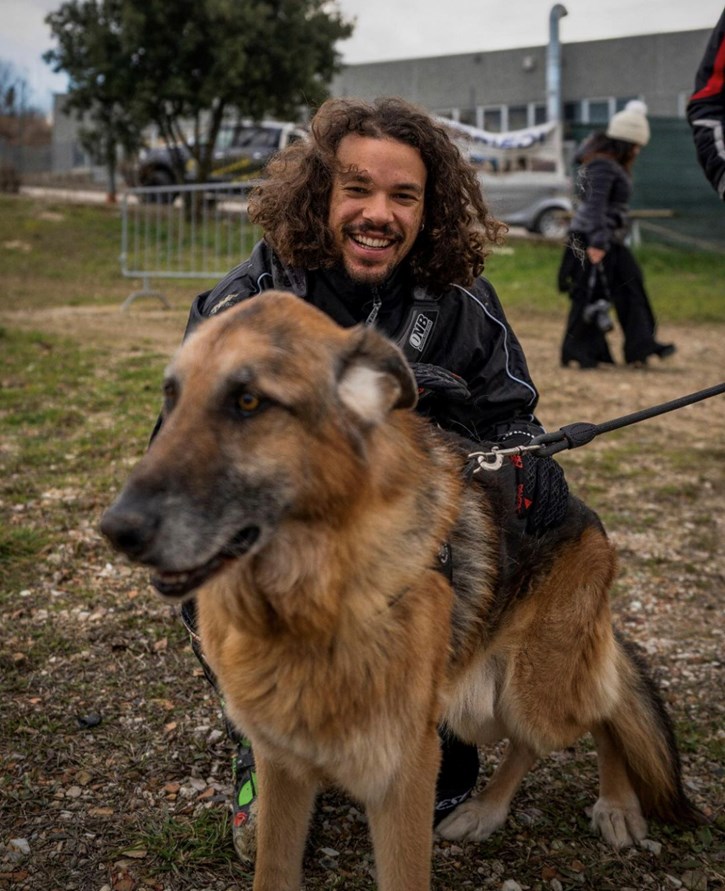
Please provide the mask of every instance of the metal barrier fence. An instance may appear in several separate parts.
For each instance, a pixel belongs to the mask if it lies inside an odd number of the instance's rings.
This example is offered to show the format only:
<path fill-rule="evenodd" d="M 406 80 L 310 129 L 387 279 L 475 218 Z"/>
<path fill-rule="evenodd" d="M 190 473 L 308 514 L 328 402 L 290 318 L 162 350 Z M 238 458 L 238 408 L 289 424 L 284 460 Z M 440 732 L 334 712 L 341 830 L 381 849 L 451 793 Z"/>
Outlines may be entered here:
<path fill-rule="evenodd" d="M 122 307 L 125 311 L 138 297 L 155 296 L 168 308 L 169 304 L 160 289 L 149 286 L 152 279 L 220 278 L 250 255 L 252 247 L 261 236 L 261 230 L 249 222 L 246 207 L 246 196 L 255 183 L 246 181 L 242 187 L 237 183 L 131 188 L 124 193 L 121 204 L 122 216 L 121 271 L 125 277 L 142 279 L 142 287 L 129 295 Z"/>

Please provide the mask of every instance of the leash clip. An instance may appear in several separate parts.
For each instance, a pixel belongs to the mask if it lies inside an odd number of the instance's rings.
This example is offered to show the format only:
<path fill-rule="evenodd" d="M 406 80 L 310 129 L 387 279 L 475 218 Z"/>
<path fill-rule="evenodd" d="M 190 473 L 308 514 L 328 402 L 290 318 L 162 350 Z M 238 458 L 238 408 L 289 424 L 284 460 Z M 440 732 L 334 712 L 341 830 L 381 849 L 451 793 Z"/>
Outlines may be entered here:
<path fill-rule="evenodd" d="M 530 452 L 538 452 L 543 446 L 538 443 L 532 443 L 530 444 L 520 445 L 504 448 L 495 445 L 489 450 L 469 453 L 467 457 L 478 465 L 473 471 L 474 474 L 482 470 L 487 471 L 494 471 L 498 470 L 503 466 L 505 458 Z"/>

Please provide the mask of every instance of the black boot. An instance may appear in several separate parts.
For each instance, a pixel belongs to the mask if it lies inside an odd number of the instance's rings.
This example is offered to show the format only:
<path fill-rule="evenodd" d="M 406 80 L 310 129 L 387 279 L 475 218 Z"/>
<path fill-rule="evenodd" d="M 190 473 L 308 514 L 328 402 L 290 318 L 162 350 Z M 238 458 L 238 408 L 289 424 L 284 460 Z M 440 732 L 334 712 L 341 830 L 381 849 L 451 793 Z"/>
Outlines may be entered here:
<path fill-rule="evenodd" d="M 463 742 L 447 730 L 440 730 L 442 757 L 437 783 L 434 825 L 436 825 L 453 811 L 456 807 L 470 796 L 477 782 L 479 769 L 478 747 Z"/>

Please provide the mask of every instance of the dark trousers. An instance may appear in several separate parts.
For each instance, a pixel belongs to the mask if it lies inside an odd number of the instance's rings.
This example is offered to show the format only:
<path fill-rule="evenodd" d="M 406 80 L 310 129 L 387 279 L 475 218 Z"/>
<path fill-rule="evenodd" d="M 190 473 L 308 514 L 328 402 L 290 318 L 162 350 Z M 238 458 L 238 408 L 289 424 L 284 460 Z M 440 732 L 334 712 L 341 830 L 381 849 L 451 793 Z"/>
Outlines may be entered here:
<path fill-rule="evenodd" d="M 586 239 L 580 235 L 570 237 L 561 262 L 559 273 L 559 289 L 569 293 L 571 304 L 561 351 L 561 364 L 577 362 L 583 367 L 595 367 L 598 363 L 614 363 L 605 334 L 598 327 L 595 320 L 588 321 L 586 309 L 596 300 L 609 298 L 624 336 L 623 352 L 625 363 L 643 362 L 661 347 L 655 339 L 656 322 L 645 288 L 641 269 L 630 250 L 623 244 L 612 245 L 601 264 L 601 272 L 592 280 L 592 266 L 584 254 Z M 600 280 L 602 272 L 606 280 Z"/>

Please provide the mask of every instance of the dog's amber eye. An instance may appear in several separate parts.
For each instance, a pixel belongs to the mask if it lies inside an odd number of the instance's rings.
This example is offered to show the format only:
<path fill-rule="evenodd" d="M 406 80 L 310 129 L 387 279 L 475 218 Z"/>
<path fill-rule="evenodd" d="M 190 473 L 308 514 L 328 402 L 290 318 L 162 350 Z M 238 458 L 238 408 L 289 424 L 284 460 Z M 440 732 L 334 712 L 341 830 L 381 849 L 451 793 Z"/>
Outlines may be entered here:
<path fill-rule="evenodd" d="M 169 412 L 174 406 L 177 400 L 177 388 L 175 383 L 169 380 L 165 382 L 163 387 L 164 405 L 165 411 Z"/>
<path fill-rule="evenodd" d="M 261 404 L 261 399 L 253 393 L 249 392 L 242 392 L 237 399 L 237 404 L 240 410 L 245 414 L 251 414 L 258 410 Z"/>

